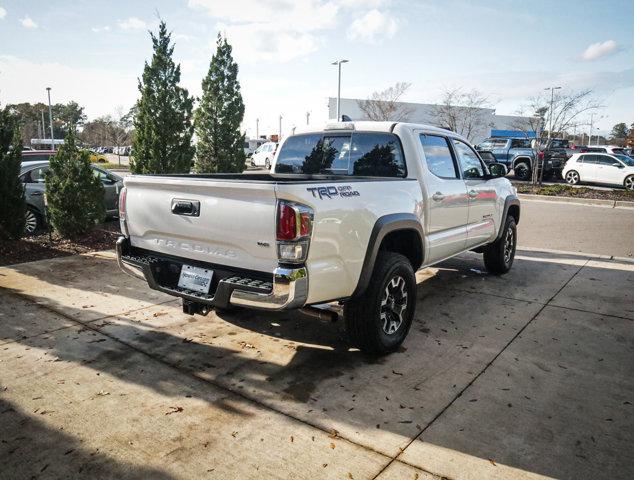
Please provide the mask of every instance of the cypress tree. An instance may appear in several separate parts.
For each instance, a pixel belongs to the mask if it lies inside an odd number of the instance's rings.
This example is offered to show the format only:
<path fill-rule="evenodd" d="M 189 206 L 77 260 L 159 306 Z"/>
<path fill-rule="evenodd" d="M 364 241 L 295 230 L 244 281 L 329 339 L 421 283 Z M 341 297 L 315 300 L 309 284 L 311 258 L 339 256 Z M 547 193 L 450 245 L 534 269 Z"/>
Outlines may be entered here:
<path fill-rule="evenodd" d="M 134 156 L 131 160 L 131 170 L 135 173 L 190 173 L 194 151 L 191 141 L 193 130 L 192 120 L 193 100 L 186 89 L 179 86 L 181 73 L 180 66 L 175 64 L 172 58 L 174 48 L 171 42 L 171 35 L 167 30 L 166 23 L 162 20 L 159 26 L 158 36 L 150 32 L 154 52 L 150 64 L 146 62 L 143 73 L 138 85 L 141 96 L 137 103 L 138 112 L 134 120 L 135 136 L 133 144 Z"/>
<path fill-rule="evenodd" d="M 234 61 L 232 55 L 232 48 L 224 37 L 218 34 L 216 51 L 212 58 L 208 72 L 202 83 L 202 97 L 195 115 L 195 129 L 198 140 L 195 167 L 196 172 L 242 172 L 245 167 L 245 156 L 243 148 L 245 137 L 239 130 L 244 116 L 244 105 L 237 76 L 238 72 L 238 66 Z"/>
<path fill-rule="evenodd" d="M 8 109 L 4 108 L 0 112 L 0 238 L 7 239 L 18 239 L 24 234 L 26 207 L 23 186 L 19 179 L 21 164 L 21 156 L 22 146 L 20 130 L 15 119 Z"/>
<path fill-rule="evenodd" d="M 103 219 L 105 215 L 103 186 L 92 170 L 88 151 L 79 149 L 76 145 L 76 135 L 73 128 L 70 128 L 65 138 L 65 142 L 50 160 L 50 166 L 46 179 L 47 212 L 49 221 L 55 230 L 64 237 L 72 237 L 86 232 L 93 228 L 95 224 Z"/>

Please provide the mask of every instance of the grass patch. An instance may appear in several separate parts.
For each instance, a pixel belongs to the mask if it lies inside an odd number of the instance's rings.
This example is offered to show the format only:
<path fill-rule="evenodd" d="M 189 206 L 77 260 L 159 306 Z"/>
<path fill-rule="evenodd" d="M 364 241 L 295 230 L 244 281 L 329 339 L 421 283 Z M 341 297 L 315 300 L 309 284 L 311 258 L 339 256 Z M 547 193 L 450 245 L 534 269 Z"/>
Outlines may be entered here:
<path fill-rule="evenodd" d="M 129 165 L 122 164 L 120 165 L 117 163 L 107 162 L 101 163 L 103 162 L 92 162 L 96 165 L 101 168 L 111 170 L 109 169 L 120 170 L 129 170 Z"/>

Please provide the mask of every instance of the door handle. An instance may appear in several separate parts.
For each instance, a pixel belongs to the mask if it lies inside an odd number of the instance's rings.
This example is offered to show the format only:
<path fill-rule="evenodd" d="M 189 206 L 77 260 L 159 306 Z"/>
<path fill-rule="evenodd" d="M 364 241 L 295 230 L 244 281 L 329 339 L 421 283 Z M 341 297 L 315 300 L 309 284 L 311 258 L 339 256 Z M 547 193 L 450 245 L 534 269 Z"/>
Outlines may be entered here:
<path fill-rule="evenodd" d="M 468 192 L 468 196 L 471 198 L 476 198 L 478 196 L 478 192 L 474 190 L 471 190 Z"/>
<path fill-rule="evenodd" d="M 35 191 L 30 194 L 32 196 L 42 196 L 43 194 L 43 192 L 39 191 Z"/>
<path fill-rule="evenodd" d="M 440 192 L 436 192 L 432 197 L 433 200 L 436 201 L 441 201 L 446 197 Z"/>

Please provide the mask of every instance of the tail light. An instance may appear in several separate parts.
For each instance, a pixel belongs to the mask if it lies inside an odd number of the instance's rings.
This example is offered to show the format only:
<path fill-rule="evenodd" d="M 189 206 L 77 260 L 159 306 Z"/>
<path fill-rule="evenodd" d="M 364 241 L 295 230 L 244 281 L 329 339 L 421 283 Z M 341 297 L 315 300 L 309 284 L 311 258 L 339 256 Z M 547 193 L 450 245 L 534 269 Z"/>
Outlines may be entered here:
<path fill-rule="evenodd" d="M 128 232 L 126 220 L 126 208 L 127 192 L 127 188 L 123 187 L 119 193 L 118 212 L 119 212 L 120 228 L 123 235 L 128 236 Z"/>
<path fill-rule="evenodd" d="M 544 153 L 545 152 L 542 151 L 538 152 L 538 158 L 541 160 L 545 159 L 544 158 Z"/>
<path fill-rule="evenodd" d="M 277 215 L 276 234 L 278 257 L 279 261 L 283 263 L 302 263 L 306 261 L 312 228 L 314 215 L 313 211 L 310 207 L 300 204 L 283 201 L 279 201 L 277 207 Z"/>

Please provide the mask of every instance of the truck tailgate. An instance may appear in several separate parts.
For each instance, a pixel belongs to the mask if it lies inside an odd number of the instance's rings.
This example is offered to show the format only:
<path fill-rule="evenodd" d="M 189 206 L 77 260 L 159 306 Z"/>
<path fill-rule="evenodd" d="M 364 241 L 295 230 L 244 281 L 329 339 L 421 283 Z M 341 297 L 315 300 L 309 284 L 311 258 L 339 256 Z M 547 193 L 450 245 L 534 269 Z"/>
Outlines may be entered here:
<path fill-rule="evenodd" d="M 275 235 L 276 200 L 274 182 L 249 182 L 190 177 L 130 176 L 125 179 L 127 190 L 126 215 L 131 244 L 135 247 L 196 260 L 252 270 L 271 271 L 277 266 Z M 175 202 L 199 206 L 198 215 L 173 213 L 172 208 Z"/>

